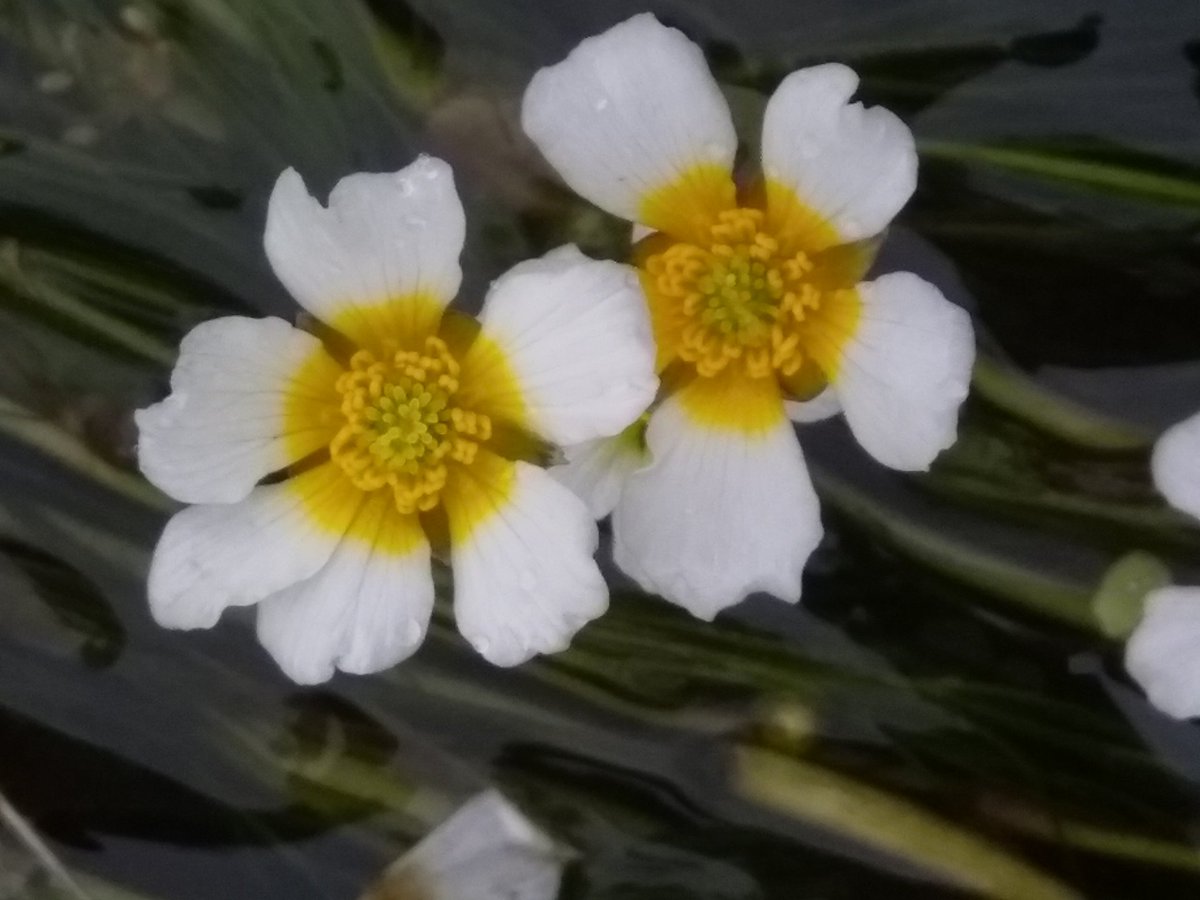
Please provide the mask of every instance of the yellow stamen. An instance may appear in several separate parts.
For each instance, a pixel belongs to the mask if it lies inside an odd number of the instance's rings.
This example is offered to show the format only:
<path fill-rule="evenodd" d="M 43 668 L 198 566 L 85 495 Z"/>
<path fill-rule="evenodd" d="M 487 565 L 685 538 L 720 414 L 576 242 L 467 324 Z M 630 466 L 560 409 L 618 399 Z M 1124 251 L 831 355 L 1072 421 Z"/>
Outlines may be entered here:
<path fill-rule="evenodd" d="M 737 359 L 751 377 L 788 376 L 798 371 L 807 359 L 800 329 L 810 311 L 820 307 L 822 293 L 806 279 L 814 265 L 804 250 L 783 250 L 779 241 L 764 229 L 764 212 L 750 208 L 732 208 L 721 213 L 709 229 L 709 242 L 704 246 L 679 241 L 647 259 L 643 268 L 649 280 L 651 301 L 667 307 L 668 316 L 655 316 L 672 330 L 676 355 L 690 363 L 701 377 L 714 377 Z"/>
<path fill-rule="evenodd" d="M 455 405 L 461 368 L 441 339 L 428 336 L 421 351 L 388 349 L 378 355 L 366 349 L 353 354 L 349 367 L 337 380 L 344 423 L 330 444 L 330 454 L 356 487 L 366 492 L 390 487 L 398 512 L 410 513 L 430 510 L 438 504 L 451 461 L 466 465 L 473 463 L 480 444 L 490 439 L 492 430 L 490 417 Z"/>

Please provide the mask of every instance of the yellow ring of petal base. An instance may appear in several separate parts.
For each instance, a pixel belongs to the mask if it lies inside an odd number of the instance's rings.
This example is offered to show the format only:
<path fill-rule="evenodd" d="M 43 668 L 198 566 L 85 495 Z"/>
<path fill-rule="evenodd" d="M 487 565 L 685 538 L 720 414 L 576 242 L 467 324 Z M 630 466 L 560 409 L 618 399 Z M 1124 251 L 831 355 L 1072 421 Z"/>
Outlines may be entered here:
<path fill-rule="evenodd" d="M 726 175 L 710 166 L 700 166 L 645 199 L 642 211 L 664 225 L 668 232 L 648 239 L 638 264 L 659 348 L 660 368 L 674 362 L 700 381 L 718 379 L 720 383 L 695 391 L 696 399 L 684 405 L 704 423 L 754 433 L 782 418 L 781 394 L 806 397 L 836 378 L 845 347 L 858 328 L 862 305 L 855 286 L 863 273 L 862 254 L 836 246 L 835 230 L 778 182 L 767 184 L 765 208 L 737 206 Z M 738 386 L 738 382 L 771 381 L 770 390 Z M 759 400 L 774 396 L 778 412 L 766 412 Z M 673 203 L 678 211 L 673 218 L 666 212 Z"/>
<path fill-rule="evenodd" d="M 398 336 L 359 333 L 365 344 L 342 367 L 323 349 L 315 352 L 299 367 L 293 379 L 284 421 L 292 459 L 299 460 L 324 446 L 330 459 L 289 480 L 314 521 L 324 530 L 367 542 L 386 552 L 406 553 L 422 539 L 417 516 L 464 496 L 476 498 L 451 514 L 456 539 L 461 540 L 503 506 L 513 487 L 512 463 L 480 450 L 493 439 L 493 417 L 477 408 L 480 398 L 499 394 L 509 399 L 500 413 L 506 426 L 525 428 L 525 408 L 514 372 L 501 348 L 480 333 L 464 339 L 460 321 L 444 320 L 445 339 L 430 333 L 438 324 L 428 316 L 428 304 L 416 296 L 413 310 L 405 312 L 403 301 L 380 306 L 374 314 L 357 313 L 354 322 L 390 322 Z M 459 364 L 459 355 L 469 339 L 472 358 L 487 357 L 486 373 Z M 396 520 L 380 528 L 378 515 L 354 515 L 365 504 L 383 504 L 381 514 Z M 481 489 L 489 500 L 475 503 Z"/>

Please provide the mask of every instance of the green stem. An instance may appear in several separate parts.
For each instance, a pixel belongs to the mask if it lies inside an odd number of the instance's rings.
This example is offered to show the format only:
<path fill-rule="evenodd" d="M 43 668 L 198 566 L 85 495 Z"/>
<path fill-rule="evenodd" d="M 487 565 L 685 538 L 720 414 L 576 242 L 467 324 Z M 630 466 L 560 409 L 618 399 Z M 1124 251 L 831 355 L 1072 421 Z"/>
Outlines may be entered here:
<path fill-rule="evenodd" d="M 1142 429 L 1092 411 L 1045 388 L 1033 378 L 1013 367 L 982 354 L 977 359 L 973 373 L 972 386 L 977 395 L 1007 413 L 1031 424 L 1050 436 L 1074 445 L 1101 451 L 1146 451 L 1154 438 Z"/>
<path fill-rule="evenodd" d="M 68 320 L 133 354 L 148 361 L 169 366 L 175 360 L 175 350 L 116 317 L 104 313 L 83 301 L 42 281 L 31 278 L 21 267 L 16 242 L 10 241 L 0 247 L 0 282 L 16 293 L 28 297 L 51 314 Z"/>
<path fill-rule="evenodd" d="M 947 821 L 902 798 L 829 769 L 765 749 L 744 745 L 735 749 L 732 761 L 734 790 L 749 801 L 807 823 L 815 823 L 906 860 L 969 891 L 1000 900 L 1074 900 L 1080 896 L 1075 891 L 959 825 Z"/>
<path fill-rule="evenodd" d="M 997 598 L 1006 600 L 1069 625 L 1092 632 L 1101 631 L 1091 609 L 1092 588 L 1041 573 L 947 536 L 947 531 L 929 528 L 880 504 L 868 495 L 814 467 L 811 475 L 822 498 L 840 512 L 880 535 L 888 543 L 912 560 Z"/>
<path fill-rule="evenodd" d="M 1028 836 L 1070 846 L 1101 855 L 1185 871 L 1200 872 L 1200 850 L 1193 846 L 1121 831 L 1116 831 L 1083 822 L 1050 817 L 1033 810 L 1020 808 L 1007 803 L 990 803 L 985 806 L 985 813 L 992 819 Z"/>
<path fill-rule="evenodd" d="M 918 148 L 922 156 L 963 163 L 976 163 L 1047 180 L 1071 182 L 1089 188 L 1167 204 L 1192 207 L 1200 206 L 1200 184 L 1195 179 L 1154 173 L 1120 164 L 1086 159 L 1070 155 L 1039 150 L 933 141 L 923 141 Z"/>
<path fill-rule="evenodd" d="M 138 476 L 109 464 L 94 453 L 80 440 L 49 421 L 31 412 L 8 398 L 0 397 L 0 435 L 15 439 L 40 451 L 61 465 L 137 503 L 156 510 L 168 510 L 172 508 L 171 501 Z"/>

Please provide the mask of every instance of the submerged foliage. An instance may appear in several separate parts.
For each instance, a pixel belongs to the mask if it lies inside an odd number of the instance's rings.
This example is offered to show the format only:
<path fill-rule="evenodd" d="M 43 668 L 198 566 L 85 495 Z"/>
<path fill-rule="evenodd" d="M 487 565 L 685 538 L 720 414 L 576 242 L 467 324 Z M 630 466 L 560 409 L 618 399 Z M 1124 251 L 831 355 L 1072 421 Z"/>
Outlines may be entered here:
<path fill-rule="evenodd" d="M 1200 735 L 1155 713 L 1122 676 L 1118 643 L 1145 588 L 1167 563 L 1183 581 L 1200 548 L 1200 531 L 1155 496 L 1147 466 L 1156 430 L 1196 408 L 1200 378 L 1189 314 L 1200 294 L 1196 149 L 1200 126 L 1193 4 L 1163 0 L 1152 17 L 1131 1 L 1059 10 L 1017 0 L 948 21 L 922 3 L 751 4 L 752 16 L 715 2 L 649 4 L 703 45 L 749 142 L 769 90 L 795 66 L 837 59 L 861 71 L 863 98 L 895 107 L 915 131 L 923 171 L 917 197 L 892 228 L 879 267 L 917 271 L 972 311 L 983 341 L 959 442 L 923 477 L 884 472 L 863 459 L 838 421 L 803 428 L 828 535 L 807 573 L 802 608 L 753 602 L 709 625 L 634 592 L 617 592 L 611 614 L 582 630 L 570 651 L 500 674 L 473 659 L 439 598 L 426 646 L 400 670 L 300 692 L 260 657 L 244 620 L 186 639 L 154 627 L 143 594 L 149 551 L 172 505 L 135 475 L 129 410 L 162 395 L 179 334 L 220 313 L 293 315 L 260 250 L 267 194 L 279 170 L 294 164 L 324 190 L 346 171 L 394 170 L 426 149 L 453 162 L 468 209 L 467 295 L 513 263 L 571 239 L 598 256 L 625 252 L 627 229 L 565 192 L 520 135 L 515 106 L 532 71 L 637 8 L 621 3 L 289 0 L 0 0 L 0 584 L 0 788 L 4 801 L 0 891 L 43 897 L 69 876 L 83 897 L 220 897 L 232 883 L 257 897 L 351 897 L 467 797 L 495 784 L 557 841 L 574 848 L 560 896 L 722 898 L 818 896 L 1169 897 L 1196 891 Z"/>

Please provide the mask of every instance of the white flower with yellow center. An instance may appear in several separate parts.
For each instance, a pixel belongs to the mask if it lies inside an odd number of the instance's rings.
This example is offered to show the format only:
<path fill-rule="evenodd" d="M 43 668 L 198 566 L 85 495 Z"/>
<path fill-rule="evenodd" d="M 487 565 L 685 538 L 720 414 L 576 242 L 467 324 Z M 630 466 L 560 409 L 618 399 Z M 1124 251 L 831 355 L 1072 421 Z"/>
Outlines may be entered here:
<path fill-rule="evenodd" d="M 190 506 L 171 519 L 155 551 L 148 582 L 152 611 L 162 625 L 179 628 L 212 627 L 226 606 L 258 604 L 258 637 L 290 677 L 305 684 L 329 679 L 336 667 L 355 674 L 381 670 L 410 655 L 423 640 L 433 605 L 431 549 L 447 548 L 454 578 L 454 614 L 461 633 L 488 660 L 503 666 L 564 648 L 578 628 L 606 610 L 608 591 L 593 559 L 597 529 L 583 502 L 527 459 L 544 443 L 569 444 L 617 433 L 645 409 L 657 390 L 650 328 L 635 273 L 621 264 L 591 260 L 569 247 L 517 266 L 493 283 L 477 321 L 445 309 L 460 287 L 464 216 L 447 164 L 425 156 L 398 174 L 353 174 L 337 184 L 323 208 L 292 169 L 280 176 L 269 203 L 265 248 L 277 276 L 306 310 L 327 326 L 314 334 L 275 318 L 228 317 L 201 324 L 184 338 L 167 399 L 137 413 L 140 466 L 152 483 Z"/>
<path fill-rule="evenodd" d="M 1200 587 L 1168 586 L 1151 591 L 1146 597 L 1142 618 L 1127 643 L 1125 661 L 1127 670 L 1142 687 L 1153 705 L 1179 719 L 1200 716 Z M 1156 443 L 1152 459 L 1152 473 L 1155 485 L 1172 505 L 1194 517 L 1200 518 L 1200 413 L 1169 428 Z"/>
<path fill-rule="evenodd" d="M 858 77 L 843 65 L 824 65 L 797 71 L 783 81 L 765 109 L 760 178 L 741 191 L 732 178 L 737 141 L 729 110 L 697 46 L 647 13 L 582 42 L 564 61 L 536 73 L 523 99 L 522 126 L 571 188 L 607 211 L 643 227 L 635 255 L 650 308 L 667 397 L 653 412 L 644 431 L 648 466 L 639 469 L 635 436 L 573 448 L 564 480 L 585 493 L 596 515 L 613 508 L 616 561 L 646 587 L 708 619 L 755 589 L 798 600 L 804 563 L 822 536 L 819 510 L 786 409 L 791 400 L 835 400 L 861 445 L 880 462 L 902 470 L 922 470 L 955 439 L 958 409 L 967 391 L 975 347 L 969 317 L 926 281 L 904 272 L 861 283 L 878 236 L 914 190 L 917 163 L 912 136 L 901 120 L 886 110 L 850 103 Z"/>

